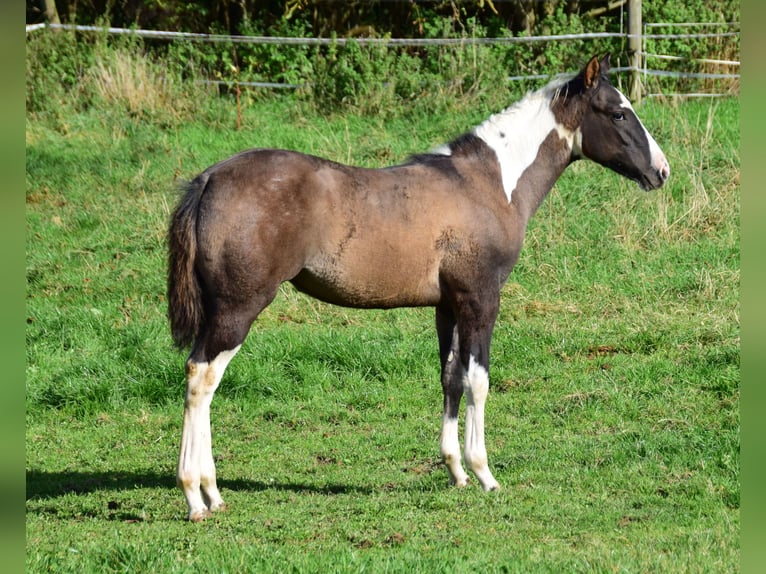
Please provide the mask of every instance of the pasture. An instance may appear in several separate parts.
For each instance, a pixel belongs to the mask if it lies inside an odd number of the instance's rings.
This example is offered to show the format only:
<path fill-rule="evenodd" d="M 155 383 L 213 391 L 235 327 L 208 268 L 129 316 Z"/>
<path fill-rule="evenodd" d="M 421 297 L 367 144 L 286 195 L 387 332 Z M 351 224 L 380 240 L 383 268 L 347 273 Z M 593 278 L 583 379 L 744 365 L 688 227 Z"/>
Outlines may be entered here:
<path fill-rule="evenodd" d="M 221 491 L 232 509 L 198 525 L 185 522 L 186 504 L 174 482 L 183 406 L 185 354 L 173 350 L 165 316 L 166 228 L 178 181 L 237 151 L 254 146 L 284 147 L 364 166 L 385 166 L 444 142 L 482 121 L 492 110 L 458 110 L 433 117 L 318 115 L 287 100 L 265 100 L 245 110 L 240 131 L 230 107 L 204 111 L 197 122 L 176 122 L 102 110 L 70 116 L 51 114 L 27 120 L 27 227 L 26 562 L 27 572 L 652 572 L 730 572 L 739 568 L 739 104 L 734 98 L 717 101 L 647 102 L 636 110 L 669 158 L 672 176 L 664 188 L 650 193 L 592 163 L 578 162 L 566 171 L 531 223 L 521 257 L 505 288 L 491 352 L 490 393 L 486 411 L 488 455 L 501 490 L 484 494 L 474 479 L 466 489 L 449 488 L 438 450 L 442 402 L 433 310 L 356 311 L 317 303 L 286 286 L 257 321 L 240 353 L 228 368 L 212 406 L 213 445 Z"/>

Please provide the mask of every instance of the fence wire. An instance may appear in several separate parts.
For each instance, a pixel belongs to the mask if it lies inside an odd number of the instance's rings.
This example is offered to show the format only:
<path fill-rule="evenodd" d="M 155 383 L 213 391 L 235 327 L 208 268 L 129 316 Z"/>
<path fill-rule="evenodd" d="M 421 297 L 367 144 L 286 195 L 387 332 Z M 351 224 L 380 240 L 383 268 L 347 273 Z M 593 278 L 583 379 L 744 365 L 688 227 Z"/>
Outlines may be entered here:
<path fill-rule="evenodd" d="M 349 38 L 258 36 L 245 36 L 164 31 L 128 28 L 46 23 L 26 26 L 26 34 L 45 29 L 69 30 L 84 33 L 105 33 L 115 35 L 133 35 L 144 38 L 164 40 L 185 40 L 197 42 L 216 43 L 280 45 L 291 46 L 316 46 L 345 45 L 351 42 L 361 46 L 387 46 L 410 47 L 444 46 L 499 45 L 562 41 L 641 37 L 643 49 L 640 53 L 644 62 L 642 66 L 613 67 L 611 73 L 637 72 L 643 75 L 646 81 L 647 76 L 698 79 L 736 80 L 740 78 L 740 74 L 656 70 L 648 68 L 646 61 L 650 59 L 671 60 L 738 66 L 740 61 L 695 58 L 649 53 L 646 49 L 646 40 L 717 38 L 740 37 L 740 31 L 675 33 L 660 34 L 646 32 L 640 35 L 633 35 L 623 32 L 600 32 L 536 36 L 441 38 Z M 275 89 L 300 89 L 303 84 L 262 81 L 257 82 L 209 80 L 205 83 L 219 85 L 223 84 Z M 739 27 L 739 22 L 724 23 L 644 23 L 644 29 L 663 27 L 711 27 L 718 26 Z M 550 74 L 530 74 L 506 77 L 508 81 L 540 80 L 550 78 Z M 717 96 L 729 94 L 711 94 L 689 93 L 672 95 L 691 97 Z M 651 93 L 647 96 L 671 95 Z"/>

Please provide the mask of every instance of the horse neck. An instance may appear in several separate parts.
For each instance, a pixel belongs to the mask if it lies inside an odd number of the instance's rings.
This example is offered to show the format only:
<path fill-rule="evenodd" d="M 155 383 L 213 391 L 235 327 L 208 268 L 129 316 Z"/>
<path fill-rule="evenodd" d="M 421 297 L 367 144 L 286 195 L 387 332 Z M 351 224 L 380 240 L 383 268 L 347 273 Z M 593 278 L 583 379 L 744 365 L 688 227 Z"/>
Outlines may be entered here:
<path fill-rule="evenodd" d="M 572 160 L 572 149 L 575 133 L 560 123 L 551 108 L 557 94 L 557 88 L 551 85 L 530 94 L 509 108 L 492 116 L 474 129 L 474 134 L 485 141 L 495 152 L 501 167 L 504 191 L 510 204 L 514 206 L 525 224 L 534 214 L 560 175 Z"/>

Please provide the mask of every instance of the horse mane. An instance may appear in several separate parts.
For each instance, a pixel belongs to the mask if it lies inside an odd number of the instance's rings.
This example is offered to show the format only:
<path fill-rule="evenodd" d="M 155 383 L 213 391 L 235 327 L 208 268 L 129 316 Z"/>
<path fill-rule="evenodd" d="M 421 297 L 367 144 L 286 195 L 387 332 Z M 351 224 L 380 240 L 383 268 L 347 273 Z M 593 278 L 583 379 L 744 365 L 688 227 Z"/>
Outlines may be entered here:
<path fill-rule="evenodd" d="M 430 151 L 411 155 L 402 165 L 423 165 L 431 167 L 453 176 L 457 175 L 453 162 L 454 157 L 482 156 L 490 149 L 484 140 L 476 134 L 476 127 L 468 131 L 458 136 L 446 144 L 436 147 Z M 546 105 L 552 108 L 572 95 L 579 93 L 583 90 L 582 80 L 578 74 L 558 74 L 545 85 L 535 90 L 528 91 L 524 96 L 501 111 L 490 116 L 481 125 L 492 124 L 510 115 L 521 112 L 527 105 L 535 101 L 542 106 Z"/>

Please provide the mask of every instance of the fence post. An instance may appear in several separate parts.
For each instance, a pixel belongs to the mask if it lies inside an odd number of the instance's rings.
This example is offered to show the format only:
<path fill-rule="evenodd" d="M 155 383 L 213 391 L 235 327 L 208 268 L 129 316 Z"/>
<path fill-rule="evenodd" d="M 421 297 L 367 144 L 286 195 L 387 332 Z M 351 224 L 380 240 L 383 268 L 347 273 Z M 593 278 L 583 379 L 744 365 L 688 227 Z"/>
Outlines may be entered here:
<path fill-rule="evenodd" d="M 642 37 L 641 39 L 642 26 L 641 0 L 629 0 L 628 13 L 628 44 L 629 62 L 631 68 L 629 86 L 629 97 L 632 102 L 636 103 L 640 103 L 642 95 L 641 74 L 642 66 Z"/>

